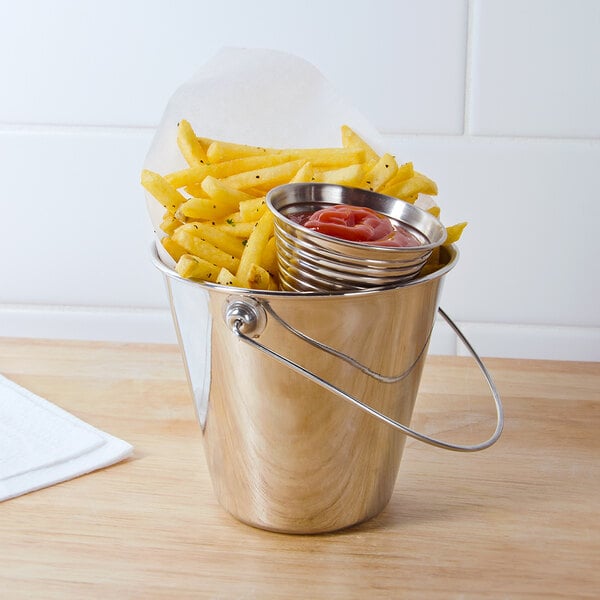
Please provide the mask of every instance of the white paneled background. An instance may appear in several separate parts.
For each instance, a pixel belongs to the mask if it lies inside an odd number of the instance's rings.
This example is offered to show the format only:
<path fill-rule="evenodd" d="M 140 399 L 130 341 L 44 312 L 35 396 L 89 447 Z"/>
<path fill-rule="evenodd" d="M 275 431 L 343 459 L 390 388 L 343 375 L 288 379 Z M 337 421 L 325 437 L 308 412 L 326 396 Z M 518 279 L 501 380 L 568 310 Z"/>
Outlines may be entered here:
<path fill-rule="evenodd" d="M 410 161 L 437 181 L 444 222 L 470 221 L 460 245 L 461 261 L 446 279 L 442 305 L 458 321 L 482 355 L 600 361 L 600 279 L 597 235 L 600 229 L 600 2 L 596 0 L 353 0 L 231 0 L 222 3 L 199 0 L 0 0 L 0 336 L 170 342 L 176 341 L 162 280 L 149 261 L 152 234 L 139 181 L 141 164 L 170 95 L 223 46 L 271 48 L 291 52 L 311 61 L 374 123 L 400 161 Z M 435 329 L 431 353 L 464 353 L 440 322 Z"/>

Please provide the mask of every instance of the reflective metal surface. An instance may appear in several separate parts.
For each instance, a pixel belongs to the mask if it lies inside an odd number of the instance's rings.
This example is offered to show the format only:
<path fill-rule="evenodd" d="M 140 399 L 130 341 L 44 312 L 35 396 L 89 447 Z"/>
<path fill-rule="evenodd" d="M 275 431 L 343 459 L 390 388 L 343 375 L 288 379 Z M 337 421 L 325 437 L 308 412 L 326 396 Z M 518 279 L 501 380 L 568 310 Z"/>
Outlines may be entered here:
<path fill-rule="evenodd" d="M 429 213 L 399 199 L 361 189 L 329 184 L 314 183 L 284 184 L 267 193 L 267 203 L 275 218 L 275 229 L 281 286 L 287 291 L 306 291 L 363 289 L 399 283 L 416 277 L 435 247 L 440 246 L 446 238 L 446 230 L 439 221 Z M 341 204 L 366 207 L 385 215 L 393 222 L 407 229 L 420 241 L 422 245 L 411 247 L 390 247 L 348 241 L 325 235 L 300 225 L 293 220 L 294 215 L 309 213 L 328 207 Z"/>
<path fill-rule="evenodd" d="M 446 254 L 446 266 L 425 278 L 392 288 L 344 293 L 314 294 L 251 291 L 184 280 L 155 257 L 155 264 L 165 275 L 178 334 L 203 436 L 206 457 L 216 496 L 223 507 L 239 520 L 260 528 L 293 533 L 313 533 L 341 529 L 375 516 L 386 506 L 393 490 L 406 438 L 405 434 L 318 384 L 316 377 L 398 423 L 409 425 L 444 277 L 457 261 L 457 252 L 451 247 Z M 238 336 L 236 332 L 298 365 L 297 371 Z M 300 370 L 310 373 L 314 379 L 304 376 Z"/>

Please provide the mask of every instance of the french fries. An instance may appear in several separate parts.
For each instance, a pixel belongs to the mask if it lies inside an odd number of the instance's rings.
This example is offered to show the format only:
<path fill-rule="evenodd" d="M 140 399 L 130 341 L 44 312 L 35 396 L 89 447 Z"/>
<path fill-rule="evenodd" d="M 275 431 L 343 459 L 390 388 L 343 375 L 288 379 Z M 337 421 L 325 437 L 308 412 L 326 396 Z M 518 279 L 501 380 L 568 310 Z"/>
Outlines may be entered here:
<path fill-rule="evenodd" d="M 186 120 L 182 120 L 178 125 L 178 129 L 177 144 L 184 158 L 192 168 L 207 164 L 208 160 L 205 150 L 195 134 L 191 125 Z"/>
<path fill-rule="evenodd" d="M 188 168 L 163 175 L 147 170 L 142 171 L 141 184 L 166 210 L 159 228 L 165 234 L 160 243 L 176 263 L 176 271 L 183 277 L 248 289 L 278 290 L 277 257 L 274 234 L 274 219 L 266 204 L 266 195 L 271 188 L 286 183 L 317 182 L 338 184 L 368 189 L 415 203 L 420 194 L 437 196 L 437 187 L 434 181 L 414 170 L 412 162 L 399 164 L 394 156 L 387 153 L 380 156 L 354 131 L 346 125 L 341 126 L 341 146 L 333 148 L 267 148 L 199 137 L 187 120 L 180 120 L 177 130 L 177 145 Z M 459 223 L 447 228 L 447 244 L 458 242 L 466 223 Z M 436 269 L 439 252 L 433 252 L 425 270 L 430 273 Z M 432 201 L 424 208 L 438 218 L 440 211 L 436 203 Z"/>

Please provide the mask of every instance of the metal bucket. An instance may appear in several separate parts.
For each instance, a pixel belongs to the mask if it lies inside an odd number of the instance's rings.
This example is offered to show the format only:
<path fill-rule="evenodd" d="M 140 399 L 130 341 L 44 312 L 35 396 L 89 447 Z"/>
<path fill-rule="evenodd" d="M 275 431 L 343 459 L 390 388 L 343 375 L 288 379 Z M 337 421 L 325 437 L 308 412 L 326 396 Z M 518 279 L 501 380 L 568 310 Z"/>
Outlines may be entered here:
<path fill-rule="evenodd" d="M 316 533 L 336 530 L 360 523 L 378 514 L 390 501 L 407 435 L 450 450 L 477 451 L 492 445 L 501 434 L 503 417 L 500 399 L 487 370 L 459 331 L 455 329 L 472 352 L 490 386 L 497 410 L 497 429 L 487 441 L 473 446 L 460 446 L 433 439 L 408 428 L 438 307 L 443 278 L 457 262 L 458 252 L 452 247 L 443 250 L 445 266 L 436 272 L 395 287 L 346 292 L 310 293 L 251 291 L 186 280 L 162 263 L 153 247 L 154 263 L 164 274 L 180 344 L 204 442 L 205 454 L 214 490 L 220 504 L 237 519 L 258 528 L 291 533 Z"/>

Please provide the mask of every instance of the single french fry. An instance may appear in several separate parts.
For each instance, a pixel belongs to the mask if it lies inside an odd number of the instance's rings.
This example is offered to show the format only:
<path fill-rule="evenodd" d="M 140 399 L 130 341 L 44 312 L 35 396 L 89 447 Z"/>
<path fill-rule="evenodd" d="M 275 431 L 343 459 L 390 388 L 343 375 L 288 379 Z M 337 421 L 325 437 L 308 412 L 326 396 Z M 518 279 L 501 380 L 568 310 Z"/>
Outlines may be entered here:
<path fill-rule="evenodd" d="M 251 264 L 260 264 L 260 259 L 269 239 L 273 235 L 274 219 L 272 212 L 267 210 L 260 219 L 249 237 L 244 251 L 240 260 L 239 267 L 236 274 L 242 286 L 247 287 L 249 286 Z"/>
<path fill-rule="evenodd" d="M 229 286 L 240 287 L 239 282 L 236 276 L 228 270 L 222 267 L 217 277 L 216 283 Z"/>
<path fill-rule="evenodd" d="M 207 154 L 208 160 L 212 163 L 216 163 L 240 158 L 267 154 L 270 151 L 266 148 L 217 140 L 211 140 L 204 138 L 199 138 L 201 143 L 209 143 L 207 150 Z"/>
<path fill-rule="evenodd" d="M 364 175 L 362 164 L 355 164 L 337 169 L 324 171 L 317 175 L 316 175 L 314 179 L 319 182 L 326 183 L 349 186 L 358 186 L 362 180 Z"/>
<path fill-rule="evenodd" d="M 433 180 L 421 173 L 415 171 L 414 178 L 416 178 L 420 181 L 421 187 L 419 193 L 435 196 L 438 194 L 438 189 L 437 185 Z"/>
<path fill-rule="evenodd" d="M 446 227 L 447 237 L 444 243 L 445 246 L 455 243 L 460 239 L 464 230 L 467 225 L 467 222 L 462 222 Z"/>
<path fill-rule="evenodd" d="M 363 163 L 363 169 L 364 173 L 367 173 L 377 164 L 378 160 L 368 160 Z"/>
<path fill-rule="evenodd" d="M 441 212 L 441 208 L 437 205 L 428 208 L 425 210 L 434 216 L 439 219 Z"/>
<path fill-rule="evenodd" d="M 212 222 L 218 221 L 230 213 L 237 208 L 235 205 L 219 203 L 212 199 L 208 198 L 191 198 L 181 205 L 175 215 L 182 220 L 187 218 L 196 219 L 200 219 Z"/>
<path fill-rule="evenodd" d="M 180 277 L 197 279 L 207 281 L 215 281 L 221 268 L 203 259 L 193 255 L 187 254 L 183 254 L 177 262 L 176 266 L 176 270 Z"/>
<path fill-rule="evenodd" d="M 192 183 L 184 187 L 183 190 L 185 193 L 191 197 L 196 197 L 200 198 L 202 197 L 206 198 L 207 196 L 202 187 L 202 182 L 195 182 L 197 183 Z"/>
<path fill-rule="evenodd" d="M 181 204 L 185 202 L 186 198 L 181 194 L 159 174 L 145 169 L 141 175 L 141 184 L 148 192 L 166 208 L 169 213 L 174 214 Z"/>
<path fill-rule="evenodd" d="M 202 183 L 202 189 L 207 195 L 218 203 L 224 206 L 226 205 L 231 207 L 230 213 L 236 210 L 240 202 L 252 198 L 252 196 L 226 184 L 223 181 L 211 176 L 207 176 Z"/>
<path fill-rule="evenodd" d="M 245 242 L 257 226 L 257 222 L 246 222 L 234 221 L 233 219 L 229 218 L 223 222 L 216 225 L 216 227 L 227 234 L 241 239 Z"/>
<path fill-rule="evenodd" d="M 290 183 L 308 183 L 315 180 L 315 173 L 311 162 L 306 162 L 297 172 L 294 176 L 290 181 Z"/>
<path fill-rule="evenodd" d="M 188 164 L 192 167 L 203 165 L 208 162 L 205 150 L 196 136 L 190 123 L 183 118 L 178 124 L 177 137 L 177 143 L 182 155 Z"/>
<path fill-rule="evenodd" d="M 210 165 L 211 172 L 210 174 L 218 178 L 224 178 L 250 171 L 253 171 L 264 168 L 279 165 L 293 160 L 292 156 L 284 151 L 284 152 L 276 154 L 271 153 L 237 158 Z"/>
<path fill-rule="evenodd" d="M 267 209 L 265 197 L 261 197 L 255 199 L 243 201 L 239 203 L 240 215 L 244 222 L 248 222 L 257 221 Z"/>
<path fill-rule="evenodd" d="M 277 186 L 266 186 L 262 188 L 257 187 L 244 189 L 244 192 L 250 196 L 255 199 L 258 198 L 265 197 L 269 190 Z"/>
<path fill-rule="evenodd" d="M 163 217 L 163 219 L 160 225 L 161 230 L 168 235 L 171 235 L 182 223 L 181 221 L 175 218 L 172 214 L 167 211 Z"/>
<path fill-rule="evenodd" d="M 236 159 L 251 156 L 284 154 L 293 160 L 304 160 L 312 162 L 314 167 L 328 167 L 332 168 L 345 166 L 356 163 L 361 163 L 365 161 L 365 148 L 297 148 L 287 149 L 269 148 L 239 144 L 217 140 L 211 140 L 207 153 L 208 158 L 211 163 Z"/>
<path fill-rule="evenodd" d="M 190 188 L 193 186 L 200 185 L 205 177 L 212 173 L 211 167 L 207 165 L 201 165 L 177 171 L 165 175 L 165 179 L 174 187 L 178 189 L 185 187 Z"/>
<path fill-rule="evenodd" d="M 224 218 L 224 222 L 228 223 L 226 224 L 244 223 L 244 221 L 241 214 L 238 209 L 238 211 L 232 213 L 228 215 Z"/>
<path fill-rule="evenodd" d="M 169 237 L 165 237 L 161 239 L 161 243 L 164 248 L 171 257 L 177 262 L 182 255 L 186 254 L 186 250 Z"/>
<path fill-rule="evenodd" d="M 263 251 L 261 258 L 261 266 L 267 270 L 271 275 L 277 274 L 278 270 L 277 257 L 276 240 L 273 235 L 268 241 Z"/>
<path fill-rule="evenodd" d="M 393 178 L 388 181 L 381 189 L 380 192 L 384 194 L 393 196 L 395 188 L 400 184 L 406 180 L 414 176 L 414 171 L 413 164 L 409 162 L 398 166 L 396 173 Z"/>
<path fill-rule="evenodd" d="M 428 195 L 437 195 L 437 185 L 432 180 L 421 174 L 415 172 L 414 176 L 399 183 L 391 190 L 387 190 L 389 195 L 405 200 L 414 196 L 415 197 L 420 193 Z"/>
<path fill-rule="evenodd" d="M 223 251 L 212 244 L 180 228 L 171 236 L 174 241 L 189 253 L 219 267 L 224 267 L 235 273 L 240 263 L 240 259 Z"/>
<path fill-rule="evenodd" d="M 237 237 L 230 235 L 217 227 L 205 222 L 191 222 L 181 226 L 176 231 L 184 231 L 201 239 L 211 244 L 224 252 L 240 259 L 244 249 L 244 243 Z"/>
<path fill-rule="evenodd" d="M 355 148 L 362 149 L 365 154 L 365 161 L 371 161 L 376 162 L 379 160 L 379 156 L 367 142 L 352 129 L 346 125 L 342 125 L 341 129 L 342 145 L 346 148 Z"/>
<path fill-rule="evenodd" d="M 221 180 L 223 184 L 239 190 L 257 187 L 261 188 L 266 187 L 271 188 L 290 181 L 289 180 L 294 176 L 304 163 L 304 160 L 293 160 L 285 163 L 251 171 L 242 172 L 225 178 Z"/>
<path fill-rule="evenodd" d="M 271 277 L 267 270 L 255 263 L 251 263 L 248 275 L 248 286 L 252 289 L 258 289 L 265 290 L 270 288 Z"/>
<path fill-rule="evenodd" d="M 293 149 L 288 151 L 291 156 L 300 159 L 310 162 L 314 168 L 330 168 L 328 169 L 338 168 L 355 164 L 362 164 L 365 159 L 365 150 L 358 148 L 314 148 L 312 149 Z"/>
<path fill-rule="evenodd" d="M 394 156 L 386 152 L 365 175 L 365 187 L 370 190 L 379 192 L 396 174 L 398 170 L 398 166 Z"/>

